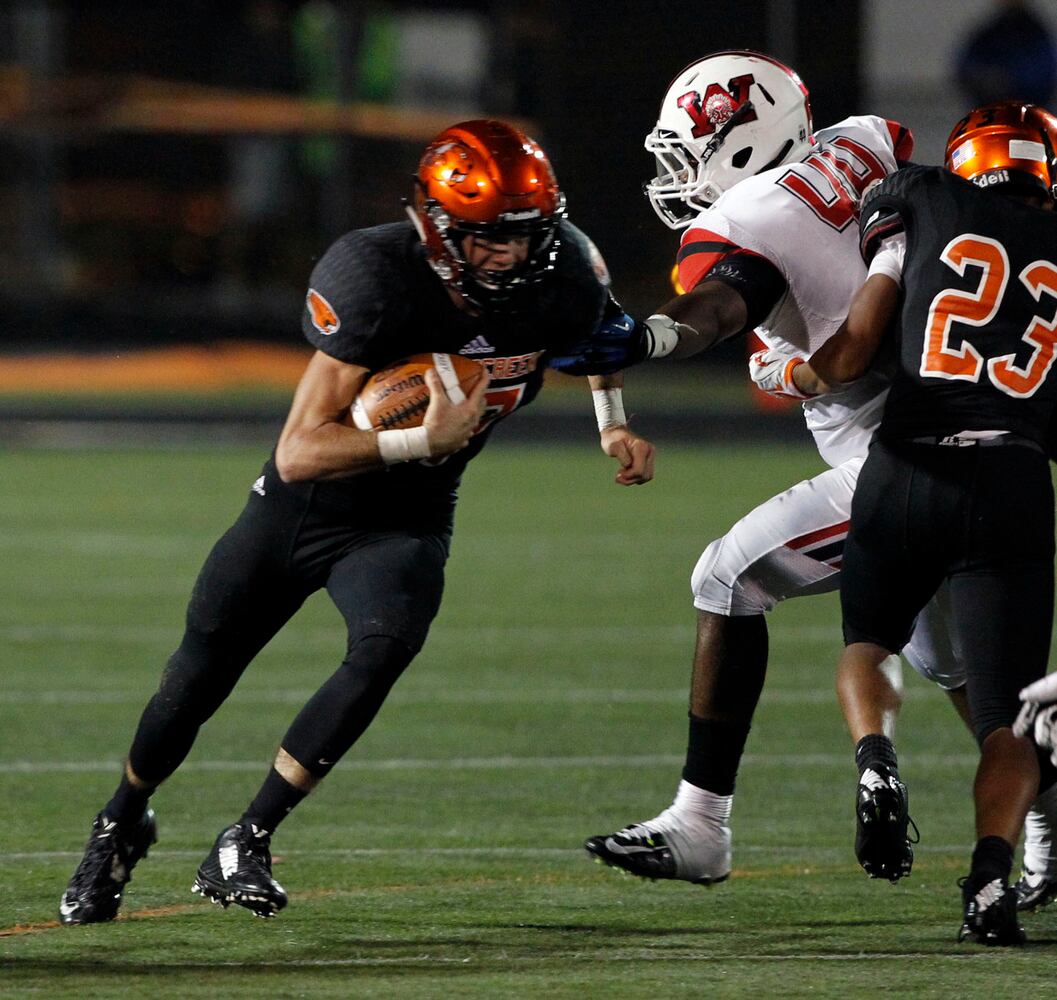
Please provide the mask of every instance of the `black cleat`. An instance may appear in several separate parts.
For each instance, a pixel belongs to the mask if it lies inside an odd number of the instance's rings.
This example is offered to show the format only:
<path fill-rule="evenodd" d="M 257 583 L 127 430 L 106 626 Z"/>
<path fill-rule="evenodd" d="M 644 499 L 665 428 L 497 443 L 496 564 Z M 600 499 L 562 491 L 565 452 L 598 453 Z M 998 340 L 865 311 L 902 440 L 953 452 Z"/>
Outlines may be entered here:
<path fill-rule="evenodd" d="M 102 812 L 94 818 L 91 833 L 82 859 L 74 873 L 60 902 L 59 919 L 63 925 L 76 925 L 110 921 L 117 916 L 125 886 L 131 879 L 131 870 L 157 840 L 155 814 L 149 808 L 131 829 L 124 829 Z"/>
<path fill-rule="evenodd" d="M 856 795 L 856 825 L 855 854 L 861 866 L 871 878 L 885 878 L 894 883 L 911 873 L 914 856 L 907 828 L 913 826 L 916 836 L 917 830 L 908 814 L 908 797 L 905 785 L 889 772 L 866 768 L 860 777 Z"/>
<path fill-rule="evenodd" d="M 610 866 L 643 878 L 654 879 L 676 879 L 674 859 L 662 833 L 651 833 L 641 826 L 633 826 L 609 835 L 600 835 L 589 838 L 584 842 L 585 849 L 598 860 Z"/>
<path fill-rule="evenodd" d="M 610 835 L 593 836 L 584 842 L 585 849 L 600 862 L 642 878 L 683 880 L 702 886 L 724 881 L 731 872 L 731 837 L 729 827 L 717 822 L 691 833 L 666 812 L 646 824 L 638 823 Z"/>
<path fill-rule="evenodd" d="M 1021 876 L 1012 890 L 1016 898 L 1016 907 L 1019 912 L 1031 912 L 1047 906 L 1057 898 L 1057 879 L 1036 873 L 1025 867 L 1021 871 Z"/>
<path fill-rule="evenodd" d="M 1017 919 L 1017 896 L 1004 879 L 998 878 L 979 886 L 972 885 L 970 878 L 961 880 L 964 908 L 964 920 L 958 936 L 959 942 L 967 940 L 989 946 L 1019 946 L 1026 942 L 1026 934 Z"/>
<path fill-rule="evenodd" d="M 271 877 L 270 833 L 251 825 L 234 824 L 221 832 L 199 870 L 191 890 L 226 908 L 231 902 L 249 909 L 256 915 L 263 918 L 272 917 L 287 905 L 288 899 L 285 890 Z"/>

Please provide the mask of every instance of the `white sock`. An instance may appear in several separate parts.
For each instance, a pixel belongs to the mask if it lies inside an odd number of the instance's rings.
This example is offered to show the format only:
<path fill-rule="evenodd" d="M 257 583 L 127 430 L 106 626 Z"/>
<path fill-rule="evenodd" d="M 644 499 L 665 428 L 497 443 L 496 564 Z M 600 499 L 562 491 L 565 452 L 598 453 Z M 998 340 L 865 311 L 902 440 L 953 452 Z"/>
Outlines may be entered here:
<path fill-rule="evenodd" d="M 711 826 L 724 826 L 728 824 L 732 809 L 733 795 L 719 795 L 681 780 L 673 804 L 656 818 L 644 824 L 649 828 L 656 826 L 661 830 L 670 821 L 675 820 L 689 831 L 699 830 Z"/>
<path fill-rule="evenodd" d="M 733 795 L 720 795 L 694 785 L 681 779 L 672 808 L 676 813 L 708 819 L 723 824 L 728 823 L 732 810 Z"/>

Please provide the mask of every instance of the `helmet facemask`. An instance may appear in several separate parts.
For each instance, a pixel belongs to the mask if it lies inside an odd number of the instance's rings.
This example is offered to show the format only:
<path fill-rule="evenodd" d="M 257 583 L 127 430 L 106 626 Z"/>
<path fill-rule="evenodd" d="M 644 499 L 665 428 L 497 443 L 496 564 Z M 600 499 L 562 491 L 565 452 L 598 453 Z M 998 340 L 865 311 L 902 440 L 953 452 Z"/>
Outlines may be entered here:
<path fill-rule="evenodd" d="M 677 134 L 656 128 L 647 138 L 644 146 L 656 156 L 658 172 L 656 177 L 644 185 L 644 192 L 657 212 L 670 228 L 682 228 L 689 224 L 695 215 L 709 207 L 722 193 L 708 180 L 707 165 L 720 151 L 732 130 L 738 125 L 754 116 L 754 106 L 752 100 L 746 100 L 733 113 L 727 121 L 705 144 L 700 158 L 686 146 Z M 734 154 L 733 160 L 746 159 L 745 150 Z"/>
<path fill-rule="evenodd" d="M 423 199 L 422 213 L 426 219 L 426 229 L 433 234 L 443 253 L 429 258 L 434 270 L 442 280 L 474 305 L 493 312 L 516 308 L 519 293 L 541 283 L 554 266 L 560 244 L 557 232 L 558 222 L 564 214 L 564 195 L 555 214 L 532 219 L 500 220 L 494 223 L 485 223 L 453 218 L 436 199 Z M 473 265 L 467 254 L 467 239 L 478 239 L 491 244 L 508 245 L 514 241 L 525 241 L 525 254 L 508 268 L 487 269 Z"/>

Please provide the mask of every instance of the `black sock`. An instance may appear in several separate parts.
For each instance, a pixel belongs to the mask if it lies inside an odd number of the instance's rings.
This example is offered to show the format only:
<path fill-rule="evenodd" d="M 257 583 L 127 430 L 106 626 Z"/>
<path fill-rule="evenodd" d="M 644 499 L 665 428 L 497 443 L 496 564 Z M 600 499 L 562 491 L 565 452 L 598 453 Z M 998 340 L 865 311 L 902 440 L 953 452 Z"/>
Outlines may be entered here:
<path fill-rule="evenodd" d="M 292 785 L 276 771 L 273 767 L 253 800 L 239 820 L 240 824 L 251 824 L 262 830 L 272 833 L 282 821 L 308 793 Z"/>
<path fill-rule="evenodd" d="M 970 881 L 975 889 L 997 879 L 1008 881 L 1013 865 L 1014 850 L 1012 845 L 1003 838 L 996 836 L 982 837 L 977 843 L 972 856 Z"/>
<path fill-rule="evenodd" d="M 123 774 L 121 781 L 113 796 L 104 808 L 104 813 L 110 818 L 116 821 L 118 825 L 126 827 L 134 825 L 145 813 L 149 799 L 156 786 L 135 786 L 129 780 L 127 774 Z"/>
<path fill-rule="evenodd" d="M 719 795 L 730 795 L 734 791 L 736 775 L 750 728 L 749 724 L 735 723 L 701 718 L 690 713 L 687 757 L 681 777 L 689 783 Z"/>
<path fill-rule="evenodd" d="M 896 751 L 890 739 L 886 736 L 879 734 L 869 734 L 861 739 L 855 748 L 855 758 L 860 777 L 867 768 L 880 772 L 884 772 L 899 777 Z"/>

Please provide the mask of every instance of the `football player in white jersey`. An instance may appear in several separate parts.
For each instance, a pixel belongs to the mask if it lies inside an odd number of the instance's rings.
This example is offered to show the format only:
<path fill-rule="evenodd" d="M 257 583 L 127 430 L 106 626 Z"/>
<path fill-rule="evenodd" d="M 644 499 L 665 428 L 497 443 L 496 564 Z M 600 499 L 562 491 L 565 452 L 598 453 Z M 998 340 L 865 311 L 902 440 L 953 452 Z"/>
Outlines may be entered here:
<path fill-rule="evenodd" d="M 658 173 L 645 190 L 665 224 L 684 231 L 677 260 L 683 293 L 635 328 L 630 358 L 690 355 L 753 328 L 769 348 L 755 357 L 754 379 L 802 399 L 784 371 L 790 358 L 811 353 L 837 331 L 866 272 L 858 251 L 857 211 L 864 192 L 910 157 L 913 141 L 908 129 L 880 117 L 858 115 L 814 133 L 806 88 L 792 70 L 766 55 L 743 51 L 715 53 L 688 66 L 671 84 L 645 148 L 656 156 Z M 736 774 L 764 679 L 769 649 L 765 614 L 783 599 L 836 590 L 855 481 L 883 407 L 888 380 L 872 372 L 842 392 L 804 400 L 804 415 L 828 470 L 785 491 L 753 510 L 704 550 L 691 577 L 698 624 L 690 698 L 689 741 L 685 767 L 673 804 L 656 817 L 586 841 L 585 848 L 600 860 L 643 877 L 678 879 L 704 884 L 722 881 L 731 873 L 730 819 Z M 898 662 L 894 658 L 872 673 L 837 679 L 859 766 L 856 855 L 869 876 L 895 880 L 909 873 L 913 859 L 908 830 L 907 799 L 887 734 L 901 702 Z M 964 714 L 963 681 L 934 603 L 924 613 L 906 655 L 916 668 L 948 689 Z"/>

